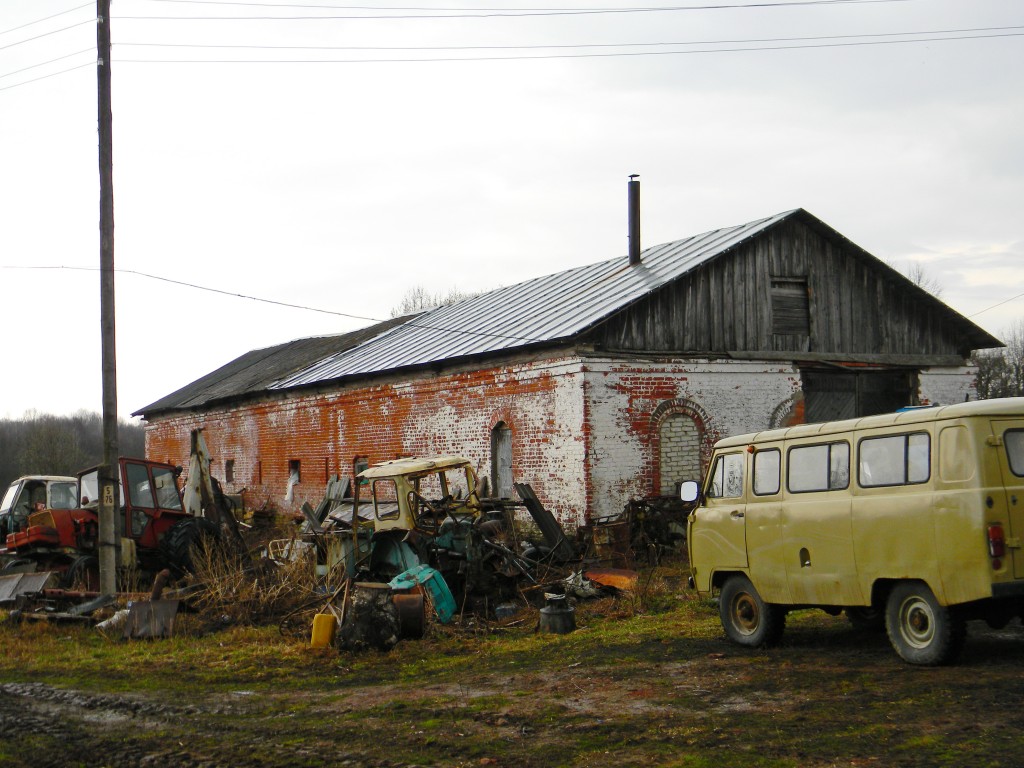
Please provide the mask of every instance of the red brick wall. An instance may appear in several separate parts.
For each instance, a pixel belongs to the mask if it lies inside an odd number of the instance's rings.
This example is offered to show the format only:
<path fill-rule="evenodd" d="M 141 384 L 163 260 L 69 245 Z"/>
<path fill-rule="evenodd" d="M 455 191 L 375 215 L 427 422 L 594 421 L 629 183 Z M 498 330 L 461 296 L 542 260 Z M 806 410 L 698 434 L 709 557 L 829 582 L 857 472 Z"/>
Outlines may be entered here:
<path fill-rule="evenodd" d="M 403 456 L 455 453 L 471 459 L 481 474 L 491 475 L 491 429 L 501 421 L 512 429 L 514 480 L 529 482 L 547 507 L 568 524 L 581 520 L 585 509 L 583 445 L 579 362 L 571 359 L 549 361 L 405 380 L 324 394 L 308 394 L 154 420 L 146 429 L 147 456 L 187 465 L 191 429 L 202 428 L 213 459 L 213 474 L 223 482 L 225 461 L 234 460 L 234 482 L 224 484 L 230 494 L 244 491 L 249 508 L 270 504 L 283 511 L 296 511 L 305 500 L 315 506 L 322 497 L 330 474 L 351 477 L 355 457 L 366 457 L 371 464 Z M 289 462 L 300 461 L 301 478 L 288 501 Z"/>

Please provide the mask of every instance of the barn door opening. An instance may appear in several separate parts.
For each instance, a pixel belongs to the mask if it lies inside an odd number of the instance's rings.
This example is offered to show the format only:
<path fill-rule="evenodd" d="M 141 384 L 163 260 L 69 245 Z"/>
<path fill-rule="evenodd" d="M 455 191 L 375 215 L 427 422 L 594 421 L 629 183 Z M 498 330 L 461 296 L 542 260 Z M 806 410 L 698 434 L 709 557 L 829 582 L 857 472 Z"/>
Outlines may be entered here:
<path fill-rule="evenodd" d="M 866 371 L 802 369 L 801 374 L 805 405 L 805 422 L 813 423 L 894 412 L 902 407 L 914 404 L 914 394 L 917 389 L 917 375 L 915 371 L 905 370 L 872 370 Z"/>
<path fill-rule="evenodd" d="M 512 432 L 509 426 L 504 422 L 499 422 L 493 429 L 491 434 L 492 494 L 498 498 L 511 498 L 513 488 L 512 455 Z"/>

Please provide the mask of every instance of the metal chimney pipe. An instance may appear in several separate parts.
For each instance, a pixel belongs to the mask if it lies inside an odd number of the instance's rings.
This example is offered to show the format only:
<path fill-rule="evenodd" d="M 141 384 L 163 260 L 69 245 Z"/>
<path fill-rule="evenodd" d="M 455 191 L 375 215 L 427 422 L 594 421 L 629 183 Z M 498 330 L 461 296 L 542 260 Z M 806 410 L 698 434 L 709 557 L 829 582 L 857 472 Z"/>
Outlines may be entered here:
<path fill-rule="evenodd" d="M 628 229 L 629 251 L 629 265 L 633 266 L 641 264 L 640 221 L 639 196 L 640 190 L 639 177 L 636 173 L 629 176 L 628 189 Z"/>

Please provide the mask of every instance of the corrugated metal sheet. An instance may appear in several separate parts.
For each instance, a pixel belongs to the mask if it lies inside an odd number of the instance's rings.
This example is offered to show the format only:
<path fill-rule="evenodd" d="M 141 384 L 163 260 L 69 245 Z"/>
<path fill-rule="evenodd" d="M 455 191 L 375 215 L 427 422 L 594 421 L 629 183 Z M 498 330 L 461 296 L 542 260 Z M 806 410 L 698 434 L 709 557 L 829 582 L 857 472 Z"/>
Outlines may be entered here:
<path fill-rule="evenodd" d="M 132 415 L 140 415 L 166 410 L 196 408 L 213 402 L 243 395 L 267 391 L 277 381 L 309 368 L 312 364 L 357 346 L 397 325 L 411 319 L 407 316 L 382 322 L 356 331 L 337 335 L 300 339 L 264 349 L 251 351 L 194 382 L 137 411 Z"/>
<path fill-rule="evenodd" d="M 350 376 L 356 376 L 508 350 L 529 345 L 549 343 L 572 337 L 791 215 L 795 210 L 742 225 L 721 229 L 644 250 L 640 265 L 630 266 L 624 256 L 519 283 L 431 311 L 351 349 L 335 354 L 275 383 L 272 389 L 285 389 Z"/>

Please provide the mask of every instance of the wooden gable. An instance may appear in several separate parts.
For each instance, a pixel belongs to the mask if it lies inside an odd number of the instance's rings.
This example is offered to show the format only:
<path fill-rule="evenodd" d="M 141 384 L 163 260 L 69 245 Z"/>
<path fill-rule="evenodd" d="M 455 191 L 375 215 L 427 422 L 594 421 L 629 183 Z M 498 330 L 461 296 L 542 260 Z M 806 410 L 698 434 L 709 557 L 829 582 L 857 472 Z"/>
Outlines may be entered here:
<path fill-rule="evenodd" d="M 593 331 L 592 339 L 598 348 L 612 350 L 808 359 L 823 358 L 897 364 L 959 364 L 973 349 L 997 346 L 999 342 L 884 263 L 854 245 L 806 212 L 801 211 L 738 245 L 613 316 Z"/>

